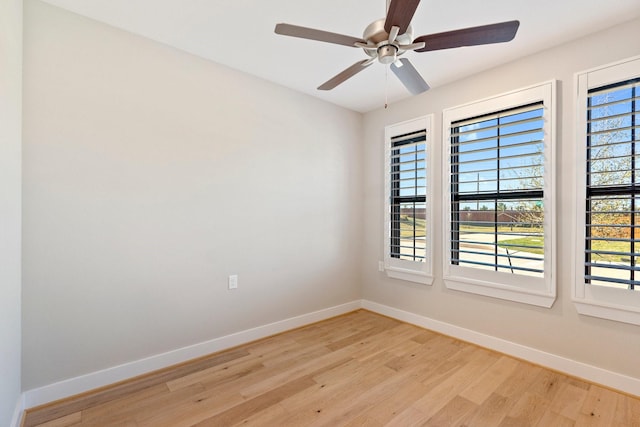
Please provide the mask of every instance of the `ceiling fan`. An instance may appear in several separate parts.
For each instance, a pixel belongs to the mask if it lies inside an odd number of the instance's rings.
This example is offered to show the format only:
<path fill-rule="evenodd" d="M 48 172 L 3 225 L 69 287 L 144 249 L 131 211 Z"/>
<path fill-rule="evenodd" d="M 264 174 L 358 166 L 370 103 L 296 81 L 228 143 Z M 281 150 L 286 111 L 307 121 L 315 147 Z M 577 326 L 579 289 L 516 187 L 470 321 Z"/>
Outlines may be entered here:
<path fill-rule="evenodd" d="M 372 64 L 376 59 L 383 64 L 388 65 L 411 94 L 418 94 L 428 90 L 429 86 L 407 58 L 398 58 L 408 51 L 423 52 L 469 46 L 498 43 L 511 41 L 515 37 L 520 22 L 516 20 L 487 25 L 467 28 L 421 36 L 413 39 L 413 31 L 410 24 L 420 0 L 387 0 L 387 17 L 377 20 L 367 26 L 361 38 L 283 23 L 276 24 L 275 30 L 277 34 L 360 48 L 367 54 L 368 58 L 360 61 L 347 68 L 318 87 L 318 90 L 330 90 L 352 77 Z"/>

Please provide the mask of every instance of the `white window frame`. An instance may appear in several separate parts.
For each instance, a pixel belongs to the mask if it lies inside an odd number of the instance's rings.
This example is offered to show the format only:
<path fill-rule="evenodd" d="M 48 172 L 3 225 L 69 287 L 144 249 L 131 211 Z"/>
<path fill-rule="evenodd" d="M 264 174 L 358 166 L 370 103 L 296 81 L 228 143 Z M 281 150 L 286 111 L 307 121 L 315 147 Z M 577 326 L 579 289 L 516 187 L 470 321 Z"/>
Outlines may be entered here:
<path fill-rule="evenodd" d="M 384 269 L 388 277 L 408 281 L 429 285 L 433 284 L 432 268 L 433 228 L 432 205 L 432 192 L 431 188 L 434 181 L 431 152 L 433 121 L 433 114 L 391 125 L 385 127 L 385 136 L 384 140 L 385 148 L 385 188 L 384 245 Z M 426 210 L 426 234 L 424 262 L 419 262 L 394 258 L 390 256 L 391 228 L 391 141 L 393 137 L 406 134 L 426 129 L 425 152 L 426 180 L 425 204 Z"/>
<path fill-rule="evenodd" d="M 631 79 L 640 76 L 640 56 L 634 57 L 581 72 L 575 74 L 574 82 L 577 96 L 576 105 L 576 161 L 577 165 L 576 174 L 575 226 L 574 273 L 573 300 L 577 310 L 580 314 L 633 324 L 640 325 L 640 292 L 587 284 L 584 279 L 585 223 L 586 197 L 586 154 L 585 143 L 587 136 L 587 110 L 588 90 Z"/>
<path fill-rule="evenodd" d="M 449 289 L 471 293 L 548 308 L 552 306 L 556 298 L 556 264 L 555 260 L 556 248 L 555 191 L 556 90 L 557 81 L 553 80 L 482 100 L 443 110 L 443 146 L 446 147 L 443 166 L 447 178 L 442 180 L 445 186 L 443 190 L 443 216 L 445 224 L 443 237 L 443 275 L 445 286 Z M 457 121 L 518 107 L 540 101 L 543 101 L 544 136 L 544 195 L 543 199 L 544 213 L 544 277 L 535 277 L 455 265 L 450 262 L 451 245 L 451 125 Z"/>

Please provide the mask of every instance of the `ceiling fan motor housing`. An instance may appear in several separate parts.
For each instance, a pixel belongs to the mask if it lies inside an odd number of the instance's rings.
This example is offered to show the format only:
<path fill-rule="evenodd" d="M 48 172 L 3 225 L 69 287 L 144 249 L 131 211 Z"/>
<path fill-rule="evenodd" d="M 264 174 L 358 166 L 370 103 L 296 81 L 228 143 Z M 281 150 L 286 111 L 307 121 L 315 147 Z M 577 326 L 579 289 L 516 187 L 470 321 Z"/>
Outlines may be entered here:
<path fill-rule="evenodd" d="M 390 44 L 389 39 L 389 33 L 384 29 L 385 19 L 383 18 L 375 21 L 367 26 L 363 34 L 363 39 L 370 45 L 377 47 L 376 49 L 364 49 L 365 53 L 371 57 L 376 58 L 383 64 L 389 64 L 394 62 L 398 56 L 406 52 L 398 46 L 412 43 L 412 29 L 410 25 L 404 34 L 399 34 Z"/>

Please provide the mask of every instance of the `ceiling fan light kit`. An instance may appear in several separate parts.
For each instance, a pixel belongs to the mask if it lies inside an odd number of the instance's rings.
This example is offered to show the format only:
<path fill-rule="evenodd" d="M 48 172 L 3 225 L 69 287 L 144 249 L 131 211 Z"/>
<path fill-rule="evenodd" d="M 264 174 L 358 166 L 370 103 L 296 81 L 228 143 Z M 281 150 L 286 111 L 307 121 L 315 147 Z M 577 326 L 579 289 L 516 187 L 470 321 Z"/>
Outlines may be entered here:
<path fill-rule="evenodd" d="M 428 90 L 429 86 L 408 59 L 399 57 L 409 51 L 424 52 L 460 47 L 507 42 L 514 38 L 519 26 L 519 21 L 511 21 L 421 36 L 414 39 L 411 21 L 421 0 L 391 0 L 388 5 L 387 17 L 377 20 L 368 25 L 364 31 L 362 39 L 340 34 L 282 23 L 276 25 L 275 30 L 277 34 L 361 48 L 369 58 L 355 63 L 318 87 L 318 90 L 330 90 L 362 71 L 376 60 L 381 63 L 387 65 L 410 93 L 415 95 Z"/>

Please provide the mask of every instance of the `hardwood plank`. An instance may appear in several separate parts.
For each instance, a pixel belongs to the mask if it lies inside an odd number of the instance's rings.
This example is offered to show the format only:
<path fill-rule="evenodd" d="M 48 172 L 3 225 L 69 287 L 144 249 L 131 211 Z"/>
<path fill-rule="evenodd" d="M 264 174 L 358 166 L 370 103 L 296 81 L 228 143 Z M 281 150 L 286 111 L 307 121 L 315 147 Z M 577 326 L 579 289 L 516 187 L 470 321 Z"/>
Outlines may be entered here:
<path fill-rule="evenodd" d="M 322 373 L 314 377 L 319 387 L 308 389 L 283 401 L 281 405 L 291 409 L 291 416 L 282 422 L 287 425 L 312 425 L 323 422 L 328 419 L 340 419 L 342 414 L 351 406 L 355 396 L 359 396 L 393 376 L 393 371 L 383 366 L 384 355 L 377 355 L 381 363 L 361 362 L 353 359 L 347 363 Z"/>
<path fill-rule="evenodd" d="M 411 406 L 406 409 L 395 416 L 386 424 L 386 427 L 409 427 L 420 426 L 424 424 L 427 420 L 428 416 L 421 411 Z"/>
<path fill-rule="evenodd" d="M 332 369 L 335 367 L 348 362 L 350 358 L 346 357 L 341 359 L 328 361 L 323 360 L 316 362 L 324 364 L 314 366 L 315 369 L 300 370 L 300 366 L 309 362 L 292 363 L 281 366 L 273 366 L 251 372 L 244 376 L 227 381 L 215 381 L 203 380 L 202 383 L 209 392 L 221 394 L 237 393 L 247 397 L 246 390 L 254 385 L 273 379 L 274 383 L 278 380 L 281 384 L 286 378 L 281 375 L 283 372 L 288 375 L 288 379 L 293 379 L 297 376 L 316 375 L 321 372 Z M 268 391 L 268 387 L 262 389 Z"/>
<path fill-rule="evenodd" d="M 376 403 L 374 407 L 369 411 L 369 415 L 381 423 L 387 425 L 406 409 L 410 407 L 419 397 L 428 391 L 423 384 L 416 382 L 408 381 L 410 382 L 404 382 L 402 387 L 388 399 L 384 401 Z M 404 384 L 408 384 L 405 388 Z"/>
<path fill-rule="evenodd" d="M 408 369 L 416 371 L 416 376 L 420 376 L 420 371 L 425 375 L 430 376 L 431 372 L 436 369 L 440 365 L 451 358 L 453 354 L 459 352 L 460 348 L 453 339 L 442 336 L 437 337 L 421 346 L 420 351 L 410 352 L 395 358 L 387 363 L 387 366 L 399 372 Z"/>
<path fill-rule="evenodd" d="M 262 394 L 272 389 L 285 384 L 297 378 L 309 375 L 316 375 L 317 373 L 343 363 L 351 359 L 338 351 L 333 353 L 313 354 L 308 354 L 296 363 L 291 365 L 286 369 L 277 370 L 278 372 L 260 381 L 251 384 L 241 390 L 241 394 L 247 398 Z"/>
<path fill-rule="evenodd" d="M 535 426 L 542 418 L 550 405 L 550 401 L 547 400 L 534 393 L 526 392 L 516 403 L 499 426 Z"/>
<path fill-rule="evenodd" d="M 535 426 L 542 427 L 546 427 L 550 426 L 557 427 L 571 427 L 575 426 L 575 421 L 565 417 L 561 415 L 550 410 L 546 410 L 539 422 Z"/>
<path fill-rule="evenodd" d="M 168 389 L 172 392 L 191 385 L 199 383 L 204 380 L 213 381 L 223 381 L 244 376 L 251 372 L 264 368 L 264 364 L 251 359 L 249 360 L 244 360 L 243 363 L 227 364 L 206 369 L 166 382 Z"/>
<path fill-rule="evenodd" d="M 550 410 L 566 417 L 575 422 L 584 404 L 588 391 L 587 389 L 581 388 L 571 383 L 565 382 L 559 389 L 557 394 L 551 403 Z"/>
<path fill-rule="evenodd" d="M 505 418 L 515 403 L 507 398 L 496 393 L 492 393 L 481 405 L 466 418 L 464 424 L 471 426 L 498 426 Z"/>
<path fill-rule="evenodd" d="M 435 363 L 428 376 L 423 381 L 426 385 L 434 389 L 448 389 L 455 390 L 456 394 L 460 392 L 465 388 L 478 376 L 496 361 L 500 357 L 498 355 L 481 348 L 469 345 L 462 347 L 445 361 L 439 364 Z"/>
<path fill-rule="evenodd" d="M 640 399 L 634 399 L 629 396 L 622 394 L 617 394 L 617 404 L 614 419 L 614 426 L 625 426 L 640 427 Z"/>
<path fill-rule="evenodd" d="M 407 324 L 400 324 L 395 327 L 388 329 L 368 339 L 353 345 L 357 346 L 357 350 L 352 353 L 352 357 L 363 360 L 372 357 L 378 353 L 383 352 L 400 344 L 404 341 L 415 335 L 415 327 Z"/>
<path fill-rule="evenodd" d="M 229 393 L 220 394 L 216 393 L 212 393 L 205 389 L 197 393 L 190 395 L 175 396 L 170 402 L 160 405 L 154 405 L 146 411 L 140 411 L 135 418 L 139 426 L 144 427 L 166 426 L 179 427 L 187 427 L 198 423 L 229 410 L 246 401 L 241 395 Z"/>
<path fill-rule="evenodd" d="M 357 344 L 358 342 L 363 343 L 368 339 L 382 332 L 376 328 L 370 328 L 370 329 L 357 332 L 338 340 L 334 341 L 327 345 L 327 346 L 331 351 L 335 351 L 351 345 Z"/>
<path fill-rule="evenodd" d="M 82 421 L 82 412 L 76 412 L 44 423 L 39 426 L 42 427 L 67 427 L 71 426 L 76 425 Z"/>
<path fill-rule="evenodd" d="M 476 404 L 465 398 L 460 396 L 455 396 L 432 417 L 423 425 L 428 426 L 449 426 L 458 425 L 466 416 L 477 408 Z"/>
<path fill-rule="evenodd" d="M 335 366 L 330 369 L 325 370 L 314 375 L 314 379 L 320 384 L 337 387 L 344 385 L 348 382 L 351 383 L 356 383 L 360 382 L 369 383 L 372 377 L 376 377 L 375 383 L 393 375 L 394 371 L 386 366 L 386 363 L 395 356 L 388 353 L 380 353 L 366 361 L 360 361 L 356 359 L 350 358 L 344 364 Z"/>
<path fill-rule="evenodd" d="M 614 417 L 617 406 L 617 400 L 618 394 L 610 390 L 597 386 L 593 385 L 589 390 L 576 423 L 581 426 L 610 426 L 613 422 Z"/>
<path fill-rule="evenodd" d="M 291 415 L 286 409 L 281 402 L 279 402 L 269 407 L 262 411 L 256 413 L 243 419 L 241 422 L 234 424 L 235 426 L 252 427 L 278 426 L 282 426 L 284 427 L 290 425 L 284 421 Z"/>
<path fill-rule="evenodd" d="M 442 335 L 436 333 L 428 330 L 422 330 L 421 328 L 415 336 L 410 339 L 420 344 L 426 344 L 428 341 L 438 337 L 442 337 Z"/>
<path fill-rule="evenodd" d="M 133 416 L 139 411 L 143 411 L 146 407 L 155 405 L 157 402 L 161 402 L 163 398 L 167 398 L 171 394 L 165 384 L 159 384 L 129 395 L 122 396 L 117 399 L 93 406 L 82 411 L 82 416 L 83 422 L 91 422 L 109 417 L 113 419 L 126 418 Z"/>
<path fill-rule="evenodd" d="M 346 427 L 382 427 L 385 425 L 365 414 L 362 414 L 352 419 L 342 426 Z"/>
<path fill-rule="evenodd" d="M 517 401 L 523 393 L 529 389 L 539 375 L 543 368 L 526 363 L 521 363 L 516 371 L 515 371 L 508 377 L 505 380 L 497 389 L 497 393 L 505 397 Z"/>
<path fill-rule="evenodd" d="M 527 390 L 530 392 L 536 394 L 545 399 L 552 400 L 558 392 L 562 383 L 566 376 L 550 370 L 541 370 L 541 371 Z"/>
<path fill-rule="evenodd" d="M 474 346 L 470 346 L 461 351 L 462 355 L 457 358 L 459 365 L 455 368 L 447 367 L 446 373 L 438 377 L 438 381 L 429 380 L 426 385 L 431 390 L 412 405 L 424 413 L 430 418 L 446 405 L 449 401 L 457 396 L 462 390 L 468 386 L 473 379 L 486 369 L 497 357 L 485 350 Z"/>
<path fill-rule="evenodd" d="M 327 411 L 326 416 L 309 425 L 316 426 L 332 427 L 340 424 L 345 420 L 356 418 L 367 413 L 387 401 L 391 400 L 401 387 L 409 387 L 411 390 L 410 394 L 417 396 L 423 395 L 425 389 L 420 383 L 409 383 L 396 376 L 392 376 L 387 379 L 383 380 L 374 386 L 356 395 L 347 400 L 343 399 L 343 404 L 339 406 L 335 405 Z M 402 402 L 403 405 L 411 402 Z"/>
<path fill-rule="evenodd" d="M 514 372 L 520 363 L 514 359 L 504 356 L 499 359 L 483 373 L 464 390 L 459 395 L 479 405 L 480 405 L 491 395 L 504 380 Z"/>
<path fill-rule="evenodd" d="M 215 416 L 193 425 L 198 426 L 223 426 L 236 424 L 257 413 L 264 410 L 288 397 L 312 386 L 317 385 L 311 377 L 307 376 L 282 385 L 265 393 L 248 400 L 233 407 Z"/>
<path fill-rule="evenodd" d="M 258 347 L 250 351 L 253 360 L 259 359 L 261 363 L 265 364 L 265 366 L 274 363 L 280 363 L 286 359 L 295 358 L 295 354 L 290 353 L 302 351 L 300 343 L 293 339 L 289 341 L 280 343 L 276 347 L 266 346 L 268 348 Z"/>

